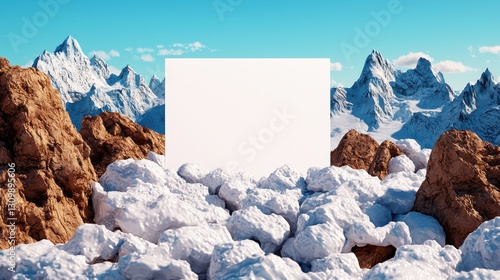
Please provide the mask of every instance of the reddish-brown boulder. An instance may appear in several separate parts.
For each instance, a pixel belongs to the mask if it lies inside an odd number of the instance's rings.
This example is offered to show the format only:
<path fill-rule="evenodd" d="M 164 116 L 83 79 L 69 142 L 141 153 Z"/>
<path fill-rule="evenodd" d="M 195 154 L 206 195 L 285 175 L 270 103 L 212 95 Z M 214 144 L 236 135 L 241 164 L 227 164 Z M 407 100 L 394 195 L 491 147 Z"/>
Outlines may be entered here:
<path fill-rule="evenodd" d="M 401 151 L 393 142 L 386 140 L 379 146 L 375 154 L 373 161 L 372 161 L 368 170 L 368 173 L 373 176 L 378 176 L 381 180 L 385 178 L 388 174 L 388 167 L 390 159 L 403 154 Z"/>
<path fill-rule="evenodd" d="M 84 140 L 91 148 L 90 156 L 94 167 L 98 176 L 101 176 L 105 171 L 107 166 L 114 161 L 130 158 L 139 159 L 146 158 L 150 151 L 160 154 L 165 154 L 165 136 L 145 127 L 143 127 L 135 123 L 130 119 L 117 113 L 107 112 L 102 112 L 100 115 L 91 117 L 87 116 L 82 121 L 82 126 L 80 132 Z"/>
<path fill-rule="evenodd" d="M 373 138 L 366 134 L 361 134 L 355 130 L 351 130 L 344 135 L 336 149 L 331 152 L 331 165 L 339 167 L 347 165 L 355 169 L 363 169 L 368 171 L 370 165 L 373 160 L 379 145 Z"/>
<path fill-rule="evenodd" d="M 482 223 L 500 215 L 500 148 L 482 140 L 474 132 L 466 131 L 450 130 L 440 136 L 432 151 L 427 168 L 427 176 L 417 193 L 413 210 L 435 217 L 443 227 L 447 237 L 447 243 L 458 247 L 463 244 L 464 239 Z"/>
<path fill-rule="evenodd" d="M 359 264 L 361 268 L 366 268 L 370 269 L 377 264 L 385 261 L 390 259 L 395 256 L 396 248 L 390 245 L 385 247 L 372 245 L 367 245 L 363 247 L 352 247 L 352 251 L 356 256 L 358 260 Z"/>
<path fill-rule="evenodd" d="M 90 158 L 90 149 L 72 124 L 69 116 L 63 107 L 58 90 L 54 89 L 48 76 L 39 70 L 32 68 L 11 67 L 6 59 L 0 57 L 0 187 L 0 204 L 2 211 L 0 218 L 0 250 L 9 247 L 8 239 L 10 232 L 6 225 L 15 222 L 15 243 L 28 243 L 43 239 L 47 239 L 53 242 L 66 242 L 73 234 L 76 228 L 84 222 L 93 222 L 93 213 L 88 201 L 91 194 L 91 182 L 97 180 Z M 11 214 L 8 210 L 9 177 L 13 179 L 13 187 L 15 199 L 15 213 Z M 9 173 L 9 165 L 16 165 L 12 168 Z"/>

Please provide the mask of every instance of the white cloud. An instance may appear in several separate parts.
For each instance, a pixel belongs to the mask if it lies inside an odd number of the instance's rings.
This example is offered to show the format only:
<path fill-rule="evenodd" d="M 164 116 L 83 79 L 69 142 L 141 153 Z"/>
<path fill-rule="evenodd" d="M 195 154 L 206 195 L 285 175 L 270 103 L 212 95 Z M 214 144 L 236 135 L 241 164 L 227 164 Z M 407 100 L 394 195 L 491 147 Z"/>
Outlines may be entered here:
<path fill-rule="evenodd" d="M 446 61 L 439 62 L 434 65 L 433 70 L 435 71 L 439 71 L 443 73 L 462 73 L 466 72 L 473 71 L 476 69 L 467 66 L 460 62 L 448 60 L 444 60 Z"/>
<path fill-rule="evenodd" d="M 125 51 L 133 53 L 134 51 L 134 49 L 130 47 L 126 48 L 125 47 Z"/>
<path fill-rule="evenodd" d="M 140 59 L 143 61 L 148 62 L 153 62 L 155 60 L 151 54 L 145 54 L 141 55 Z"/>
<path fill-rule="evenodd" d="M 116 75 L 119 75 L 121 72 L 121 70 L 113 66 L 109 65 L 108 64 L 108 69 L 110 73 L 112 73 Z"/>
<path fill-rule="evenodd" d="M 100 50 L 96 51 L 91 51 L 90 54 L 91 56 L 95 56 L 94 55 L 100 58 L 105 60 L 109 60 L 111 57 L 107 52 Z"/>
<path fill-rule="evenodd" d="M 184 54 L 184 51 L 180 49 L 161 49 L 158 51 L 158 55 L 163 55 L 161 56 L 168 55 L 180 55 Z"/>
<path fill-rule="evenodd" d="M 137 51 L 139 53 L 145 53 L 149 52 L 150 53 L 154 52 L 154 49 L 148 48 L 137 48 L 136 52 Z"/>
<path fill-rule="evenodd" d="M 120 53 L 119 52 L 115 50 L 112 50 L 109 52 L 110 56 L 115 57 L 119 57 L 120 55 Z"/>
<path fill-rule="evenodd" d="M 198 51 L 204 48 L 206 48 L 206 46 L 201 43 L 202 42 L 197 41 L 196 42 L 184 44 L 185 43 L 176 43 L 172 45 L 173 47 L 178 48 L 184 49 L 189 51 L 194 52 Z"/>
<path fill-rule="evenodd" d="M 159 49 L 162 49 L 166 47 L 163 45 L 157 45 L 155 46 Z"/>
<path fill-rule="evenodd" d="M 435 61 L 434 60 L 431 56 L 422 52 L 409 52 L 408 54 L 398 57 L 394 62 L 395 65 L 410 68 L 412 68 L 417 67 L 416 66 L 418 59 L 422 57 L 425 58 L 431 62 Z"/>
<path fill-rule="evenodd" d="M 495 45 L 497 46 L 483 46 L 479 47 L 479 52 L 482 53 L 487 53 L 500 54 L 500 45 Z"/>
<path fill-rule="evenodd" d="M 342 69 L 342 64 L 339 62 L 333 62 L 335 63 L 330 63 L 330 70 L 333 71 L 341 71 Z"/>

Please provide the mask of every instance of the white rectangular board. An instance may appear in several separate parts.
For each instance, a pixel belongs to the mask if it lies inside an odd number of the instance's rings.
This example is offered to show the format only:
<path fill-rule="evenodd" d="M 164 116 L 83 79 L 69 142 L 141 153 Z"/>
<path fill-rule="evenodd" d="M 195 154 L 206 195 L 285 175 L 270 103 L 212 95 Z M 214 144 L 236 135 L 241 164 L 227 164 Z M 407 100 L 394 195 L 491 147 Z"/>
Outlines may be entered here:
<path fill-rule="evenodd" d="M 166 153 L 167 167 L 176 170 L 183 164 L 188 162 L 197 163 L 210 170 L 218 168 L 247 172 L 258 177 L 267 176 L 277 168 L 285 164 L 305 175 L 309 167 L 327 167 L 330 161 L 330 60 L 326 58 L 260 59 L 250 58 L 238 59 L 170 58 L 165 60 L 166 74 Z"/>

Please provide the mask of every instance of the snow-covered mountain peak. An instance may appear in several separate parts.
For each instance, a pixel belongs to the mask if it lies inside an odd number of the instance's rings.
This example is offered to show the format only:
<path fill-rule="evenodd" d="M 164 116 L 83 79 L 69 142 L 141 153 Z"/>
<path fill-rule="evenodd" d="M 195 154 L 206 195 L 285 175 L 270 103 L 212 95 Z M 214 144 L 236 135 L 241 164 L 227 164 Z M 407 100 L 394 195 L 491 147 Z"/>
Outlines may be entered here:
<path fill-rule="evenodd" d="M 493 75 L 488 68 L 482 73 L 482 74 L 480 78 L 477 82 L 484 88 L 488 88 L 492 86 L 496 85 L 496 83 L 495 79 Z"/>
<path fill-rule="evenodd" d="M 382 56 L 380 52 L 373 50 L 371 54 L 366 58 L 364 66 L 359 80 L 365 80 L 369 79 L 373 77 L 382 79 L 387 82 L 394 81 L 398 71 L 396 69 L 391 63 Z"/>
<path fill-rule="evenodd" d="M 165 95 L 165 79 L 162 81 L 160 81 L 156 75 L 153 75 L 149 83 L 149 87 L 157 97 L 164 99 Z"/>
<path fill-rule="evenodd" d="M 63 42 L 63 43 L 58 46 L 55 50 L 54 53 L 64 53 L 67 55 L 75 55 L 73 54 L 83 55 L 83 52 L 78 42 L 72 36 L 68 36 Z"/>
<path fill-rule="evenodd" d="M 432 70 L 431 62 L 425 58 L 424 57 L 420 57 L 418 61 L 416 66 L 415 71 L 416 72 L 423 76 L 430 75 L 435 76 Z"/>
<path fill-rule="evenodd" d="M 114 83 L 118 82 L 122 84 L 123 86 L 128 87 L 140 87 L 141 85 L 145 86 L 144 81 L 141 75 L 137 74 L 132 68 L 130 65 L 126 65 L 128 66 L 124 67 Z"/>

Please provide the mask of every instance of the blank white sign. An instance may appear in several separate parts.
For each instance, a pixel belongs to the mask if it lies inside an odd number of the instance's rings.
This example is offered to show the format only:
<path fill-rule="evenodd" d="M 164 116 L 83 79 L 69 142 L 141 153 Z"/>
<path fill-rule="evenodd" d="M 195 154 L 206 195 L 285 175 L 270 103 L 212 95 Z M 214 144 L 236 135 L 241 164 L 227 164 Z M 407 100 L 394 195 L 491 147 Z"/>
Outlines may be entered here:
<path fill-rule="evenodd" d="M 193 59 L 189 58 L 173 59 L 168 58 L 166 63 L 166 156 L 168 168 L 177 169 L 183 164 L 190 162 L 197 163 L 210 170 L 218 168 L 247 172 L 258 177 L 267 176 L 280 166 L 287 165 L 305 175 L 309 167 L 324 167 L 329 165 L 330 157 L 329 120 L 330 100 L 330 59 Z"/>

